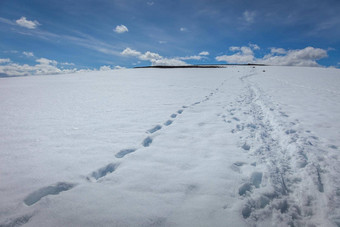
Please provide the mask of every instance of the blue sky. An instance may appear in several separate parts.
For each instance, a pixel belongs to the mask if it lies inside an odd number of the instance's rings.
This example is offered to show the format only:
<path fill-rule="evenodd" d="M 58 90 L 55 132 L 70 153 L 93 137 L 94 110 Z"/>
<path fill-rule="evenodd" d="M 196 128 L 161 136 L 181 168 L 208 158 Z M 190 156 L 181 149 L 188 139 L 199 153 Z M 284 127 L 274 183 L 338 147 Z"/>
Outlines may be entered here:
<path fill-rule="evenodd" d="M 277 65 L 326 66 L 340 67 L 340 0 L 289 0 L 283 1 L 261 0 L 257 1 L 243 0 L 166 0 L 57 0 L 0 0 L 0 74 L 40 74 L 59 73 L 83 69 L 105 69 L 117 67 L 129 67 L 162 64 L 202 64 L 235 63 L 263 63 Z"/>

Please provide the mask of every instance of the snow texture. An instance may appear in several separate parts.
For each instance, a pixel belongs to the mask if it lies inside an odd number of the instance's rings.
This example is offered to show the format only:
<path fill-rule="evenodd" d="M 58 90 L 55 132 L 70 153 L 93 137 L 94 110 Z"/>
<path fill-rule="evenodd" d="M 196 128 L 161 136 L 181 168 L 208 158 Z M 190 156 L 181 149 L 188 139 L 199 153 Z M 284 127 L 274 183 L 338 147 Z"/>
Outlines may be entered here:
<path fill-rule="evenodd" d="M 205 69 L 135 69 L 52 76 L 33 76 L 0 79 L 0 226 L 220 226 L 340 226 L 340 167 L 339 163 L 340 131 L 340 74 L 338 69 L 290 67 L 229 66 L 225 68 Z"/>

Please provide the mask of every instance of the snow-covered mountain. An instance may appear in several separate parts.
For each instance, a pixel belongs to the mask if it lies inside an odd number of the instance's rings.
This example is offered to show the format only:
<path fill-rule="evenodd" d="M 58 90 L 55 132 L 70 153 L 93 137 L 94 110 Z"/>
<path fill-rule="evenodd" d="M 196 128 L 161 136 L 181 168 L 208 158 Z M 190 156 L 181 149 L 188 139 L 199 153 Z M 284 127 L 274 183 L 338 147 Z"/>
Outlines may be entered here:
<path fill-rule="evenodd" d="M 239 226 L 340 226 L 340 71 L 335 69 L 291 67 L 247 66 L 230 66 L 226 68 L 204 69 L 129 69 L 65 75 L 0 78 L 0 226 Z"/>

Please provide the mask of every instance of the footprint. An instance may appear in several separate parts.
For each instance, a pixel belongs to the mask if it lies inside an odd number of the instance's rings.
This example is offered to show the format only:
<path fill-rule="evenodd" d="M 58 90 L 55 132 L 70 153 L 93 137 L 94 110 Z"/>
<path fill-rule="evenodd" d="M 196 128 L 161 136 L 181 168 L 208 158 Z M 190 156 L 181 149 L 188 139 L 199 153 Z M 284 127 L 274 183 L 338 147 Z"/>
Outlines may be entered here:
<path fill-rule="evenodd" d="M 252 189 L 252 184 L 248 182 L 246 183 L 244 183 L 239 189 L 239 195 L 242 196 L 246 194 L 246 193 L 251 191 Z"/>
<path fill-rule="evenodd" d="M 172 120 L 169 120 L 165 122 L 164 125 L 167 126 L 171 125 L 173 122 Z"/>
<path fill-rule="evenodd" d="M 148 137 L 144 139 L 142 143 L 143 146 L 145 147 L 149 147 L 152 142 L 153 141 L 151 137 Z"/>
<path fill-rule="evenodd" d="M 288 129 L 290 130 L 286 130 L 285 132 L 287 135 L 296 133 L 296 130 L 292 129 Z"/>
<path fill-rule="evenodd" d="M 136 149 L 123 149 L 114 156 L 117 158 L 122 158 L 126 155 L 130 153 L 132 153 L 136 151 Z"/>
<path fill-rule="evenodd" d="M 245 164 L 247 163 L 240 161 L 238 161 L 232 164 L 239 167 L 244 165 Z"/>
<path fill-rule="evenodd" d="M 234 119 L 236 121 L 240 121 L 240 119 L 236 117 L 231 118 Z"/>
<path fill-rule="evenodd" d="M 285 117 L 289 117 L 289 115 L 288 115 L 284 112 L 280 112 L 281 116 Z"/>
<path fill-rule="evenodd" d="M 183 110 L 182 109 L 180 110 L 177 111 L 178 114 L 182 114 Z"/>
<path fill-rule="evenodd" d="M 242 149 L 247 150 L 247 151 L 250 150 L 250 145 L 249 145 L 246 143 L 245 142 L 242 146 Z"/>
<path fill-rule="evenodd" d="M 153 133 L 161 129 L 163 127 L 160 125 L 156 125 L 156 126 L 148 130 L 147 132 L 152 134 Z"/>
<path fill-rule="evenodd" d="M 324 186 L 322 182 L 321 175 L 321 170 L 320 166 L 317 166 L 316 168 L 318 181 L 317 184 L 319 192 L 324 192 Z"/>
<path fill-rule="evenodd" d="M 250 178 L 251 183 L 257 188 L 259 188 L 262 181 L 262 176 L 263 176 L 262 172 L 253 172 Z"/>
<path fill-rule="evenodd" d="M 335 149 L 337 149 L 339 148 L 335 145 L 329 145 L 329 148 L 337 150 Z"/>
<path fill-rule="evenodd" d="M 177 116 L 177 114 L 173 114 L 169 117 L 174 118 L 178 117 Z"/>
<path fill-rule="evenodd" d="M 41 188 L 34 192 L 33 192 L 27 196 L 24 200 L 24 203 L 29 206 L 33 205 L 34 204 L 44 197 L 48 196 L 49 195 L 56 195 L 64 191 L 66 191 L 71 189 L 76 185 L 72 183 L 62 182 L 60 182 L 55 185 L 45 187 Z"/>
<path fill-rule="evenodd" d="M 118 166 L 119 165 L 115 163 L 111 163 L 107 165 L 106 166 L 101 168 L 96 171 L 92 172 L 91 177 L 95 179 L 96 180 L 97 180 L 105 176 L 110 173 L 114 172 L 117 168 Z"/>

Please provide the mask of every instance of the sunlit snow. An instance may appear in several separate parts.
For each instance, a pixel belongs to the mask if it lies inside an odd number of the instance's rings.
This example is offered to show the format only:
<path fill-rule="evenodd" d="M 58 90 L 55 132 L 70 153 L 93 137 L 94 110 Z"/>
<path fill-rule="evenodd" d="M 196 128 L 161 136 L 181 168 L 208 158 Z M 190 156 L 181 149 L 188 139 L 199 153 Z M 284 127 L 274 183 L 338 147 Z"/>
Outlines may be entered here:
<path fill-rule="evenodd" d="M 291 67 L 247 66 L 229 66 L 225 68 L 205 69 L 126 69 L 65 75 L 0 78 L 0 226 L 239 226 L 340 226 L 340 89 L 340 71 L 336 69 Z"/>

